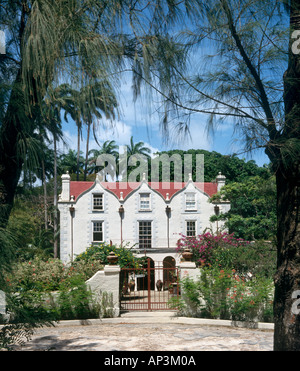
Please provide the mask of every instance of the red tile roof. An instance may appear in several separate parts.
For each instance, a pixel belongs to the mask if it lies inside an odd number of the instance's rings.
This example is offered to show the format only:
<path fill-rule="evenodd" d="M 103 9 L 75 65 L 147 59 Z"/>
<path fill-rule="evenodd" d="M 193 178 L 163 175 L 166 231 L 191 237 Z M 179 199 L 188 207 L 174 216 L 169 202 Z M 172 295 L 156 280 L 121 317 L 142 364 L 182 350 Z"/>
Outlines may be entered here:
<path fill-rule="evenodd" d="M 138 188 L 142 184 L 139 182 L 101 182 L 101 185 L 106 189 L 113 193 L 120 199 L 121 197 L 121 192 L 123 192 L 123 200 L 132 192 Z M 169 200 L 177 192 L 181 190 L 185 187 L 187 183 L 181 182 L 149 182 L 149 187 L 153 190 L 161 194 L 164 199 L 168 198 L 167 197 L 167 192 L 169 195 Z M 91 188 L 96 183 L 85 181 L 70 181 L 70 196 L 74 196 L 76 200 L 83 193 Z M 193 183 L 197 188 L 205 193 L 210 197 L 217 193 L 217 183 Z"/>
<path fill-rule="evenodd" d="M 82 193 L 86 191 L 94 185 L 94 182 L 80 181 L 71 181 L 70 184 L 70 196 L 74 196 L 75 200 L 77 200 L 78 196 L 82 194 Z"/>

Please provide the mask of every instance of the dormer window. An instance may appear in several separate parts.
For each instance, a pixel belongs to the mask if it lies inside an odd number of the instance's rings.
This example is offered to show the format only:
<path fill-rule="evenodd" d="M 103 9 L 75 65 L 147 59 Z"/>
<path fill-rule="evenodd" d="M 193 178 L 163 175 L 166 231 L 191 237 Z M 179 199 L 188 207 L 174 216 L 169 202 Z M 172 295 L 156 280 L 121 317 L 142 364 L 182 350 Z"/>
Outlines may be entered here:
<path fill-rule="evenodd" d="M 145 211 L 150 210 L 150 193 L 140 193 L 140 209 L 141 211 Z"/>
<path fill-rule="evenodd" d="M 186 193 L 185 196 L 185 209 L 189 211 L 194 210 L 196 210 L 196 194 L 194 193 Z"/>
<path fill-rule="evenodd" d="M 93 194 L 93 210 L 98 211 L 102 211 L 104 210 L 103 205 L 103 194 Z"/>

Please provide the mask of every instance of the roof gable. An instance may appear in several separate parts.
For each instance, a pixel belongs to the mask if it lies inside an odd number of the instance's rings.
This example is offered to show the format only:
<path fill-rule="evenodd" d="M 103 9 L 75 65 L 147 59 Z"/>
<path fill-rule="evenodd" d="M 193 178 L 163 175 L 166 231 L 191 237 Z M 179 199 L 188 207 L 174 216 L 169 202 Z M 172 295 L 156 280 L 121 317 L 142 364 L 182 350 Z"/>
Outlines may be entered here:
<path fill-rule="evenodd" d="M 140 187 L 144 182 L 100 182 L 101 186 L 105 189 L 112 193 L 120 200 L 125 200 L 129 195 Z M 182 190 L 186 187 L 188 183 L 182 182 L 148 182 L 149 188 L 154 191 L 161 195 L 165 200 L 170 199 L 178 192 Z M 90 189 L 94 186 L 95 182 L 85 181 L 70 181 L 70 195 L 74 196 L 74 200 L 77 200 L 79 196 Z M 192 183 L 196 188 L 210 197 L 217 193 L 217 183 Z"/>

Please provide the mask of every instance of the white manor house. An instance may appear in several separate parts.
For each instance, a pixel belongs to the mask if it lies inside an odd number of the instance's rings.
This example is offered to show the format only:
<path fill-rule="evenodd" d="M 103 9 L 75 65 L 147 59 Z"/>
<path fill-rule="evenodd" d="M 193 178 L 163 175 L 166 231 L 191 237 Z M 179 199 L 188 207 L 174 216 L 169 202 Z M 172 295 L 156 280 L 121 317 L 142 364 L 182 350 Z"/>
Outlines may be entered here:
<path fill-rule="evenodd" d="M 93 243 L 105 242 L 121 246 L 135 247 L 141 256 L 146 255 L 152 259 L 156 267 L 163 266 L 165 261 L 172 262 L 177 266 L 181 258 L 176 251 L 176 244 L 181 235 L 194 236 L 200 234 L 207 228 L 211 228 L 214 232 L 223 226 L 223 222 L 211 223 L 209 218 L 217 212 L 224 213 L 230 209 L 230 204 L 225 202 L 217 204 L 209 203 L 210 197 L 218 192 L 225 183 L 225 176 L 219 173 L 214 183 L 201 183 L 193 182 L 190 175 L 188 182 L 147 182 L 144 175 L 142 182 L 101 182 L 99 175 L 94 182 L 84 181 L 70 181 L 69 173 L 62 176 L 62 191 L 59 197 L 58 206 L 60 213 L 60 259 L 66 263 L 71 261 Z"/>

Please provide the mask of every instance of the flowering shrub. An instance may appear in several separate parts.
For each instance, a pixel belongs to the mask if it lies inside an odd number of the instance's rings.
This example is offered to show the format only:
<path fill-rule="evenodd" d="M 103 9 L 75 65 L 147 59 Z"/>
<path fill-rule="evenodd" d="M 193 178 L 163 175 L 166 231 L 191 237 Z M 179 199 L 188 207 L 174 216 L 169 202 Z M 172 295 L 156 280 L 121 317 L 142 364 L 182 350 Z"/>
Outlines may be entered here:
<path fill-rule="evenodd" d="M 247 321 L 260 320 L 266 322 L 272 322 L 273 318 L 273 283 L 271 279 L 261 277 L 257 277 L 247 282 L 237 276 L 234 280 L 230 290 L 227 295 L 228 307 L 229 305 L 232 320 L 242 321 L 247 320 Z"/>
<path fill-rule="evenodd" d="M 189 248 L 193 254 L 192 260 L 200 267 L 207 266 L 219 266 L 232 268 L 234 265 L 233 260 L 249 242 L 239 238 L 235 238 L 233 234 L 229 234 L 226 232 L 215 235 L 209 232 L 193 237 L 188 237 L 183 235 L 177 244 L 177 251 L 182 253 L 184 249 Z"/>
<path fill-rule="evenodd" d="M 71 286 L 70 279 L 75 276 L 79 276 L 86 280 L 89 278 L 99 270 L 104 268 L 103 267 L 100 261 L 78 262 L 74 262 L 71 266 L 66 266 L 58 259 L 49 259 L 45 261 L 37 257 L 32 260 L 20 263 L 15 266 L 12 273 L 7 276 L 6 280 L 7 286 L 10 291 L 22 291 L 33 290 L 46 292 L 58 290 L 62 284 Z"/>
<path fill-rule="evenodd" d="M 259 277 L 249 280 L 239 276 L 235 270 L 205 267 L 201 269 L 201 275 L 199 279 L 195 281 L 188 277 L 183 279 L 182 286 L 184 294 L 183 297 L 186 312 L 192 308 L 193 313 L 205 318 L 212 318 L 253 321 L 256 320 L 267 322 L 272 321 L 273 291 L 273 284 L 271 278 Z"/>

